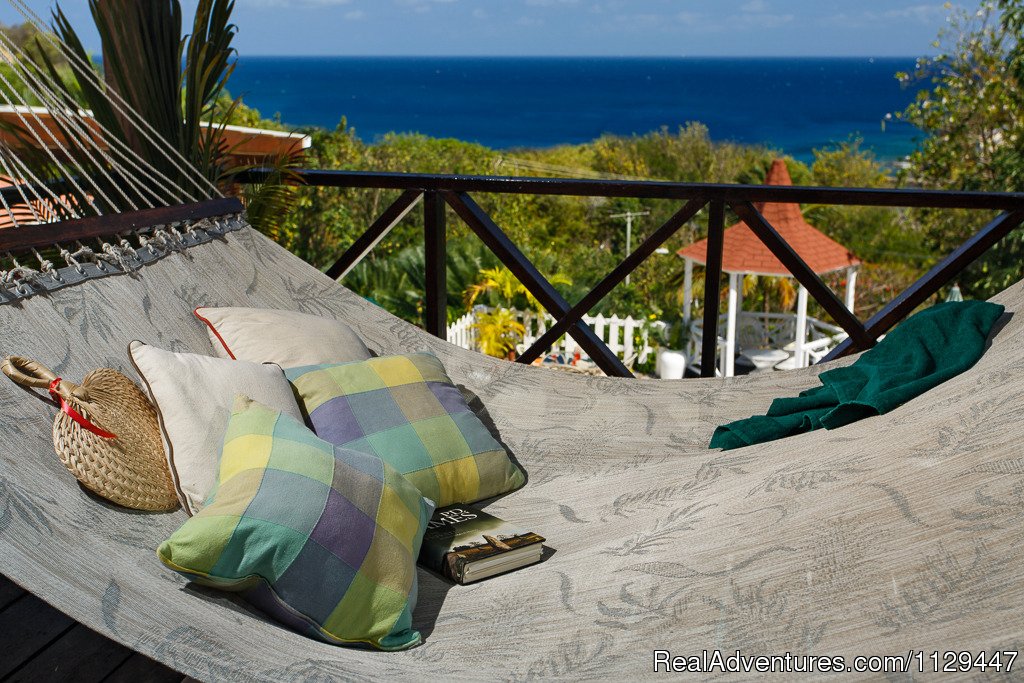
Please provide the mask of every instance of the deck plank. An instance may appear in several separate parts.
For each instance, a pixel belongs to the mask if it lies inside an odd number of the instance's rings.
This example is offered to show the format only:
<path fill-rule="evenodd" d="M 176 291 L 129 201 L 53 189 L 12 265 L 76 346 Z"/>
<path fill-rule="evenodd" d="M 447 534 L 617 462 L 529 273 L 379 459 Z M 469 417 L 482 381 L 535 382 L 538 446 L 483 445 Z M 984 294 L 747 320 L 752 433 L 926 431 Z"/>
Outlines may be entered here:
<path fill-rule="evenodd" d="M 135 653 L 108 676 L 102 680 L 102 683 L 179 683 L 184 678 L 181 674 L 139 653 Z"/>
<path fill-rule="evenodd" d="M 16 600 L 26 594 L 25 591 L 12 581 L 1 575 L 0 576 L 0 613 Z"/>
<path fill-rule="evenodd" d="M 0 613 L 0 634 L 2 638 L 0 646 L 0 680 L 33 658 L 38 652 L 46 647 L 74 625 L 74 621 L 31 594 L 25 594 Z"/>
<path fill-rule="evenodd" d="M 47 681 L 54 680 L 93 683 L 104 681 L 111 683 L 178 683 L 184 676 L 162 664 L 130 649 L 80 624 L 0 575 L 0 681 Z"/>
<path fill-rule="evenodd" d="M 129 649 L 77 623 L 71 630 L 39 652 L 5 680 L 15 683 L 31 683 L 37 681 L 62 681 L 86 683 L 98 683 L 132 655 Z"/>

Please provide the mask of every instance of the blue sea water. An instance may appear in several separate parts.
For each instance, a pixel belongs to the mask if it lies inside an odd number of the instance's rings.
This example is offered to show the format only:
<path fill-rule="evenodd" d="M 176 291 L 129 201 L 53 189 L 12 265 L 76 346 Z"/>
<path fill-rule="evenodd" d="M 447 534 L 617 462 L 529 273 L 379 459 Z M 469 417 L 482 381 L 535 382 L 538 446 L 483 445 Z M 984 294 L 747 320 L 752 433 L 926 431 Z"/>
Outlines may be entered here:
<path fill-rule="evenodd" d="M 808 162 L 813 149 L 858 137 L 882 160 L 899 160 L 913 149 L 916 130 L 904 122 L 889 121 L 882 129 L 887 114 L 902 110 L 914 99 L 914 89 L 903 89 L 893 74 L 913 69 L 914 58 L 689 58 L 321 57 L 241 57 L 229 88 L 266 117 L 278 113 L 286 124 L 335 128 L 344 115 L 362 139 L 370 141 L 389 131 L 412 132 L 479 142 L 492 148 L 543 147 L 590 141 L 605 133 L 632 135 L 699 120 L 708 126 L 712 139 L 767 144 Z"/>

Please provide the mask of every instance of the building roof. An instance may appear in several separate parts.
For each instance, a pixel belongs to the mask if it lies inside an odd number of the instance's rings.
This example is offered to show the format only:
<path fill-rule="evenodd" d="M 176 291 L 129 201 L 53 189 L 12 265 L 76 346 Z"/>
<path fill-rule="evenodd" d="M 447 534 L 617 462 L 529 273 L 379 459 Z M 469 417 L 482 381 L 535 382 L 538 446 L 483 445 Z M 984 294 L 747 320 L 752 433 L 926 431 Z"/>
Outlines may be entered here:
<path fill-rule="evenodd" d="M 231 125 L 226 125 L 221 135 L 230 155 L 239 163 L 254 163 L 284 154 L 301 152 L 311 146 L 311 136 L 298 133 L 276 131 Z M 66 143 L 63 132 L 46 107 L 0 104 L 0 122 L 29 129 L 25 135 L 37 145 L 42 141 L 51 149 L 58 149 L 58 142 Z M 0 140 L 17 148 L 21 143 L 20 138 L 5 130 L 0 130 Z M 91 121 L 91 111 L 83 111 L 84 115 Z M 33 129 L 38 133 L 38 139 L 29 135 Z M 204 122 L 203 127 L 212 125 Z M 103 143 L 102 139 L 98 139 L 99 144 Z"/>
<path fill-rule="evenodd" d="M 300 153 L 311 146 L 311 136 L 298 133 L 275 131 L 232 125 L 223 128 L 220 135 L 229 155 L 235 164 L 258 164 L 281 155 Z M 68 144 L 59 124 L 45 107 L 4 104 L 0 106 L 0 144 L 6 144 L 16 148 L 28 142 L 38 147 L 44 145 L 59 153 L 61 144 Z M 30 204 L 16 196 L 0 209 L 0 229 L 56 220 L 55 203 L 52 199 L 29 199 Z M 0 175 L 0 189 L 18 186 L 26 181 L 6 175 Z M 85 120 L 98 128 L 89 111 L 84 111 Z M 11 126 L 23 130 L 23 135 L 19 136 L 9 130 Z M 106 147 L 101 135 L 95 141 L 102 147 Z M 61 201 L 75 201 L 62 194 Z M 204 127 L 211 125 L 203 122 Z"/>
<path fill-rule="evenodd" d="M 797 203 L 757 203 L 757 208 L 765 218 L 808 265 L 815 272 L 821 274 L 859 264 L 860 260 L 845 247 L 824 234 L 805 220 Z M 790 275 L 789 270 L 781 263 L 743 221 L 727 228 L 724 232 L 723 263 L 722 271 L 730 273 L 749 273 L 765 275 Z M 783 159 L 775 159 L 765 180 L 766 185 L 792 185 L 792 181 Z M 704 265 L 707 259 L 707 238 L 680 249 L 676 254 Z"/>

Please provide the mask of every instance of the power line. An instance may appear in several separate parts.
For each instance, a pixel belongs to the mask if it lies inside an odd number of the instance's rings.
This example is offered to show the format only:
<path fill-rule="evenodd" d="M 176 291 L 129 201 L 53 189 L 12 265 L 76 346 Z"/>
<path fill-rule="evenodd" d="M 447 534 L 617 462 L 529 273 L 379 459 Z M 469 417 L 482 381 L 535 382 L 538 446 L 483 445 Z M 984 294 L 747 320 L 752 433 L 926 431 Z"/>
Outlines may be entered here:
<path fill-rule="evenodd" d="M 611 218 L 624 218 L 626 221 L 626 257 L 631 253 L 631 244 L 632 222 L 634 217 L 639 217 L 649 215 L 649 211 L 636 212 L 628 211 L 623 213 L 615 214 L 608 216 Z M 626 275 L 625 282 L 628 286 L 630 282 L 630 275 Z"/>

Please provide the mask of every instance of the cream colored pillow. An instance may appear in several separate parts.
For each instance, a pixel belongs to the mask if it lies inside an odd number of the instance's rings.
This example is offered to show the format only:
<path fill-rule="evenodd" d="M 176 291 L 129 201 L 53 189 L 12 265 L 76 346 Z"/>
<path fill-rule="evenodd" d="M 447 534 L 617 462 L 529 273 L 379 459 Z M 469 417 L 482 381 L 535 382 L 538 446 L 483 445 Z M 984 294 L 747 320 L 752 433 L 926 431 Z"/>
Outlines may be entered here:
<path fill-rule="evenodd" d="M 286 368 L 319 364 L 367 360 L 371 355 L 363 342 L 348 325 L 336 320 L 287 310 L 229 307 L 199 307 L 194 312 L 195 316 L 206 324 L 208 333 L 216 354 L 220 357 L 261 363 L 271 362 Z"/>
<path fill-rule="evenodd" d="M 129 346 L 129 356 L 157 410 L 164 439 L 165 451 L 178 496 L 187 512 L 193 514 L 199 511 L 215 485 L 224 436 L 236 394 L 244 395 L 302 422 L 303 418 L 291 387 L 279 366 L 228 360 L 193 354 L 169 352 L 134 340 Z"/>

